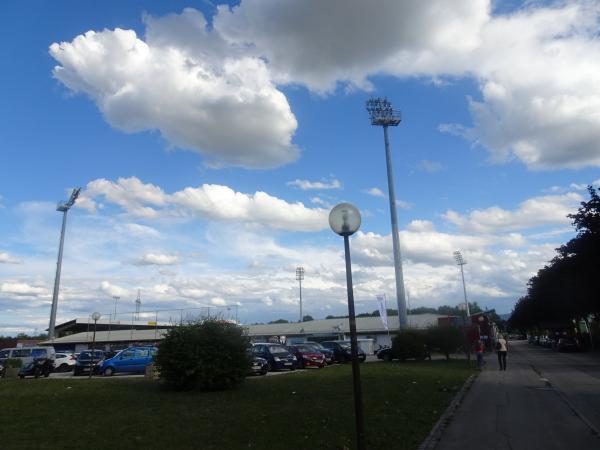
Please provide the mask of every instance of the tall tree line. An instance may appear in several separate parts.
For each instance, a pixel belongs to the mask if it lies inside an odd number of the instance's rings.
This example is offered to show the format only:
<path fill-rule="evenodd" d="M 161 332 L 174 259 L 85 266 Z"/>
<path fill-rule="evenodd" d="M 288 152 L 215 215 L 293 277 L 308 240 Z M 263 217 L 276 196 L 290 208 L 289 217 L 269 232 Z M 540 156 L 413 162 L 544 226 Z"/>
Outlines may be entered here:
<path fill-rule="evenodd" d="M 581 203 L 577 213 L 568 215 L 577 232 L 577 236 L 557 249 L 557 255 L 528 282 L 527 295 L 518 300 L 509 321 L 509 327 L 524 330 L 545 326 L 543 324 L 570 324 L 574 320 L 578 323 L 582 320 L 589 322 L 590 317 L 597 327 L 600 311 L 600 190 L 588 185 L 590 199 Z"/>

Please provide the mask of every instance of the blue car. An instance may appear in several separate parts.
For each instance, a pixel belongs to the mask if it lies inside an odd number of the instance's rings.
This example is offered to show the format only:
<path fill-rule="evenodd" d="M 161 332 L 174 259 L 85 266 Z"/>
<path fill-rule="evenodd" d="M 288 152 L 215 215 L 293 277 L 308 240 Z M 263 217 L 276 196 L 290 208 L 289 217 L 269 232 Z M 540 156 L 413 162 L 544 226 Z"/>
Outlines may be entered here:
<path fill-rule="evenodd" d="M 144 373 L 147 366 L 152 363 L 153 357 L 157 351 L 156 347 L 146 346 L 148 347 L 132 347 L 122 350 L 113 357 L 103 361 L 100 370 L 103 375 L 107 376 L 111 376 L 116 373 Z"/>

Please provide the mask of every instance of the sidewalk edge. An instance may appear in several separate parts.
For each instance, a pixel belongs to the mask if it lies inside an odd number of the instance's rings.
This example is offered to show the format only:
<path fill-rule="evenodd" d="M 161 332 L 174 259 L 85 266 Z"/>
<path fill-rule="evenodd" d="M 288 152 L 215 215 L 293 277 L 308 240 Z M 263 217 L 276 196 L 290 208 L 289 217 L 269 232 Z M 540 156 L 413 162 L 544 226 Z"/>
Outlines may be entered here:
<path fill-rule="evenodd" d="M 439 442 L 444 431 L 476 379 L 479 373 L 474 373 L 465 382 L 459 391 L 444 412 L 440 417 L 428 435 L 418 448 L 420 450 L 434 450 Z"/>

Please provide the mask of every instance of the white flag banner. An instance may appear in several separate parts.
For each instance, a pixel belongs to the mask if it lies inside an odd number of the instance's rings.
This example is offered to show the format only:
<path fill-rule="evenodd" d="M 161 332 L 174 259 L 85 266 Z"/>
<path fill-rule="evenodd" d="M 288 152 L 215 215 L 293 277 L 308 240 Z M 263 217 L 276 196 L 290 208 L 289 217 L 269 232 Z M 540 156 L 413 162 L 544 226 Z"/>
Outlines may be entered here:
<path fill-rule="evenodd" d="M 377 298 L 378 307 L 380 314 L 380 319 L 386 330 L 389 330 L 388 323 L 387 315 L 386 300 L 386 296 L 387 295 L 383 294 L 382 295 L 378 295 Z"/>

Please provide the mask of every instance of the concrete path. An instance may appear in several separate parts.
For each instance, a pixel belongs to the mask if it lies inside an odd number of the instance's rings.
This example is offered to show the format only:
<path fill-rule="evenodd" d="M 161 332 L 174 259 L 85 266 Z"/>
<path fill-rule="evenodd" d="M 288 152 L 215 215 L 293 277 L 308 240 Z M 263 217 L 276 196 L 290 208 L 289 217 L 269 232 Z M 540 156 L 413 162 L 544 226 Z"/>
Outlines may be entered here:
<path fill-rule="evenodd" d="M 499 371 L 495 354 L 486 356 L 487 364 L 473 385 L 443 434 L 436 448 L 440 450 L 461 449 L 561 450 L 570 449 L 600 449 L 600 438 L 596 432 L 600 425 L 600 359 L 594 355 L 567 355 L 519 342 L 511 343 L 507 371 Z"/>

